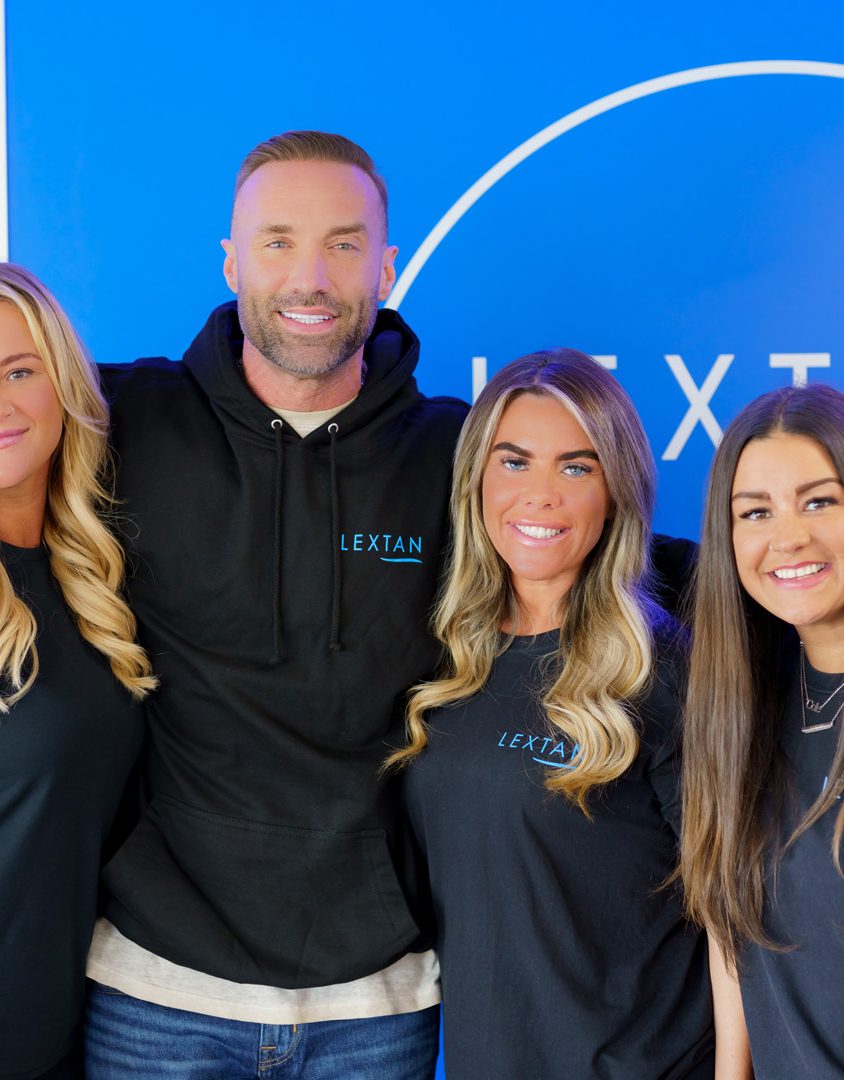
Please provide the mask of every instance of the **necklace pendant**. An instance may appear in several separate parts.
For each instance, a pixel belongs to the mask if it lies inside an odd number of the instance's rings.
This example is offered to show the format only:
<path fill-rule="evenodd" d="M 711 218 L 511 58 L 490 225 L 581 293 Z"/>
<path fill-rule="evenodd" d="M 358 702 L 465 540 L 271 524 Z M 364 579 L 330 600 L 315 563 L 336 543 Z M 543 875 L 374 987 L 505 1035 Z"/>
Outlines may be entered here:
<path fill-rule="evenodd" d="M 839 704 L 830 720 L 807 725 L 807 711 L 817 716 L 822 713 L 833 700 L 844 688 L 844 682 L 840 683 L 829 695 L 824 701 L 817 701 L 809 696 L 806 678 L 804 646 L 801 640 L 799 666 L 800 680 L 802 723 L 801 729 L 802 733 L 810 733 L 824 731 L 831 729 L 844 709 L 844 700 Z"/>
<path fill-rule="evenodd" d="M 837 715 L 830 721 L 807 725 L 804 723 L 801 729 L 801 733 L 812 733 L 831 729 L 835 723 Z"/>

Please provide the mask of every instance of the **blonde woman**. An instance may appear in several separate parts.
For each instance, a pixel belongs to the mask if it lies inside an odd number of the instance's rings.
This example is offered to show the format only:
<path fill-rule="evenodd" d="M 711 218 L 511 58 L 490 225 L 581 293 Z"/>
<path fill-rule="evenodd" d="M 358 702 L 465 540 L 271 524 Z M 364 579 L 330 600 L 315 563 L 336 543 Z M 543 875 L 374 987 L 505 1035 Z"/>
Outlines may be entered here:
<path fill-rule="evenodd" d="M 136 704 L 154 685 L 147 656 L 134 641 L 135 621 L 119 593 L 123 572 L 123 554 L 100 516 L 109 503 L 105 478 L 107 413 L 96 375 L 60 306 L 37 279 L 19 267 L 0 264 L 0 971 L 0 1078 L 81 1077 L 76 1040 L 84 993 L 84 963 L 96 912 L 97 884 L 101 855 L 128 775 L 142 741 L 142 715 Z"/>
<path fill-rule="evenodd" d="M 450 569 L 436 609 L 436 630 L 448 653 L 444 677 L 416 688 L 409 705 L 409 745 L 390 760 L 407 764 L 406 791 L 411 820 L 429 867 L 443 984 L 447 1080 L 547 1080 L 594 1077 L 647 1080 L 714 1076 L 712 1013 L 705 941 L 686 925 L 678 896 L 659 887 L 673 871 L 679 822 L 678 691 L 682 669 L 670 619 L 643 592 L 654 487 L 653 459 L 633 405 L 614 378 L 590 358 L 570 349 L 525 356 L 501 370 L 483 390 L 464 427 L 456 454 L 452 508 L 454 538 Z"/>

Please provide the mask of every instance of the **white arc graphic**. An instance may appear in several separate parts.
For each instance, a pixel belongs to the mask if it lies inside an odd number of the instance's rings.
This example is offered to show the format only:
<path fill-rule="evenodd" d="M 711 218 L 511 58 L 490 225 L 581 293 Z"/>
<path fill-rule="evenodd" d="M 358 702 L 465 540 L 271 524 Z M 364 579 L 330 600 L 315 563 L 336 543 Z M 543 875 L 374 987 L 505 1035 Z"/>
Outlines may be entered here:
<path fill-rule="evenodd" d="M 765 75 L 800 75 L 844 79 L 844 64 L 804 60 L 755 60 L 703 66 L 669 74 L 638 83 L 600 98 L 570 113 L 541 130 L 518 146 L 489 169 L 447 210 L 414 253 L 395 285 L 384 306 L 397 310 L 415 280 L 435 250 L 461 218 L 501 179 L 533 154 L 557 138 L 592 119 L 628 103 L 668 90 L 692 84 L 735 77 Z"/>

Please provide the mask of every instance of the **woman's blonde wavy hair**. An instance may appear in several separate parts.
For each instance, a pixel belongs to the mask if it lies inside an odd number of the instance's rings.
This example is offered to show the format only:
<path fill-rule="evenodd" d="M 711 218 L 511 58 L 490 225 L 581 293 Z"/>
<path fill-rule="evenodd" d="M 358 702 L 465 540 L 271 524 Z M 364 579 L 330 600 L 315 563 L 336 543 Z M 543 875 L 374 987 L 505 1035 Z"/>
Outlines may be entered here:
<path fill-rule="evenodd" d="M 13 264 L 0 264 L 0 303 L 11 303 L 23 317 L 62 407 L 63 429 L 49 472 L 43 540 L 49 552 L 51 570 L 83 638 L 106 657 L 117 680 L 138 700 L 157 685 L 147 655 L 135 640 L 136 620 L 120 594 L 124 571 L 124 553 L 101 517 L 111 506 L 109 457 L 107 447 L 108 412 L 95 369 L 63 310 L 48 290 L 30 272 Z M 32 687 L 38 672 L 35 617 L 27 605 L 16 595 L 4 565 L 0 562 L 0 711 L 4 713 Z"/>
<path fill-rule="evenodd" d="M 512 643 L 513 635 L 502 639 L 501 626 L 517 624 L 517 602 L 507 566 L 493 547 L 483 522 L 481 482 L 504 409 L 517 397 L 526 393 L 555 397 L 576 419 L 592 440 L 604 473 L 613 511 L 571 591 L 560 600 L 560 644 L 541 703 L 550 723 L 577 747 L 574 770 L 554 770 L 545 785 L 573 801 L 588 815 L 587 797 L 590 789 L 618 778 L 631 766 L 639 747 L 635 719 L 626 705 L 648 685 L 652 663 L 650 607 L 642 588 L 648 561 L 655 469 L 648 442 L 632 402 L 615 378 L 587 355 L 570 349 L 556 349 L 521 357 L 498 372 L 484 389 L 469 414 L 456 450 L 451 501 L 452 542 L 446 574 L 434 611 L 434 631 L 446 649 L 446 666 L 440 678 L 412 688 L 407 713 L 408 745 L 389 756 L 386 767 L 406 764 L 422 751 L 428 740 L 425 717 L 432 709 L 463 701 L 479 691 L 489 679 L 494 660 Z"/>

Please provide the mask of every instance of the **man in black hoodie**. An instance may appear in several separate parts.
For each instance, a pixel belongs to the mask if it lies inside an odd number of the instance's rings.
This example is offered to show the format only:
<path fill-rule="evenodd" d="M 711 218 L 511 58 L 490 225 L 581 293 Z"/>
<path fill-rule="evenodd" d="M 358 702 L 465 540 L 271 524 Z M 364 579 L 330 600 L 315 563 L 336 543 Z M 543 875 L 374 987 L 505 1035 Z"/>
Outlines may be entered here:
<path fill-rule="evenodd" d="M 387 193 L 367 154 L 343 137 L 293 131 L 264 142 L 246 157 L 238 178 L 223 272 L 238 301 L 215 310 L 181 363 L 156 359 L 107 368 L 126 539 L 135 567 L 130 596 L 161 684 L 149 711 L 150 745 L 144 769 L 148 802 L 141 822 L 105 869 L 106 916 L 98 925 L 88 968 L 93 980 L 85 1037 L 89 1078 L 216 1078 L 256 1074 L 356 1080 L 422 1080 L 432 1075 L 436 1058 L 438 985 L 436 960 L 420 933 L 420 902 L 393 786 L 377 773 L 389 746 L 401 743 L 403 692 L 434 669 L 438 652 L 425 627 L 445 541 L 451 453 L 466 410 L 458 401 L 422 397 L 413 378 L 419 342 L 396 313 L 377 309 L 393 285 L 395 248 L 387 245 Z"/>

